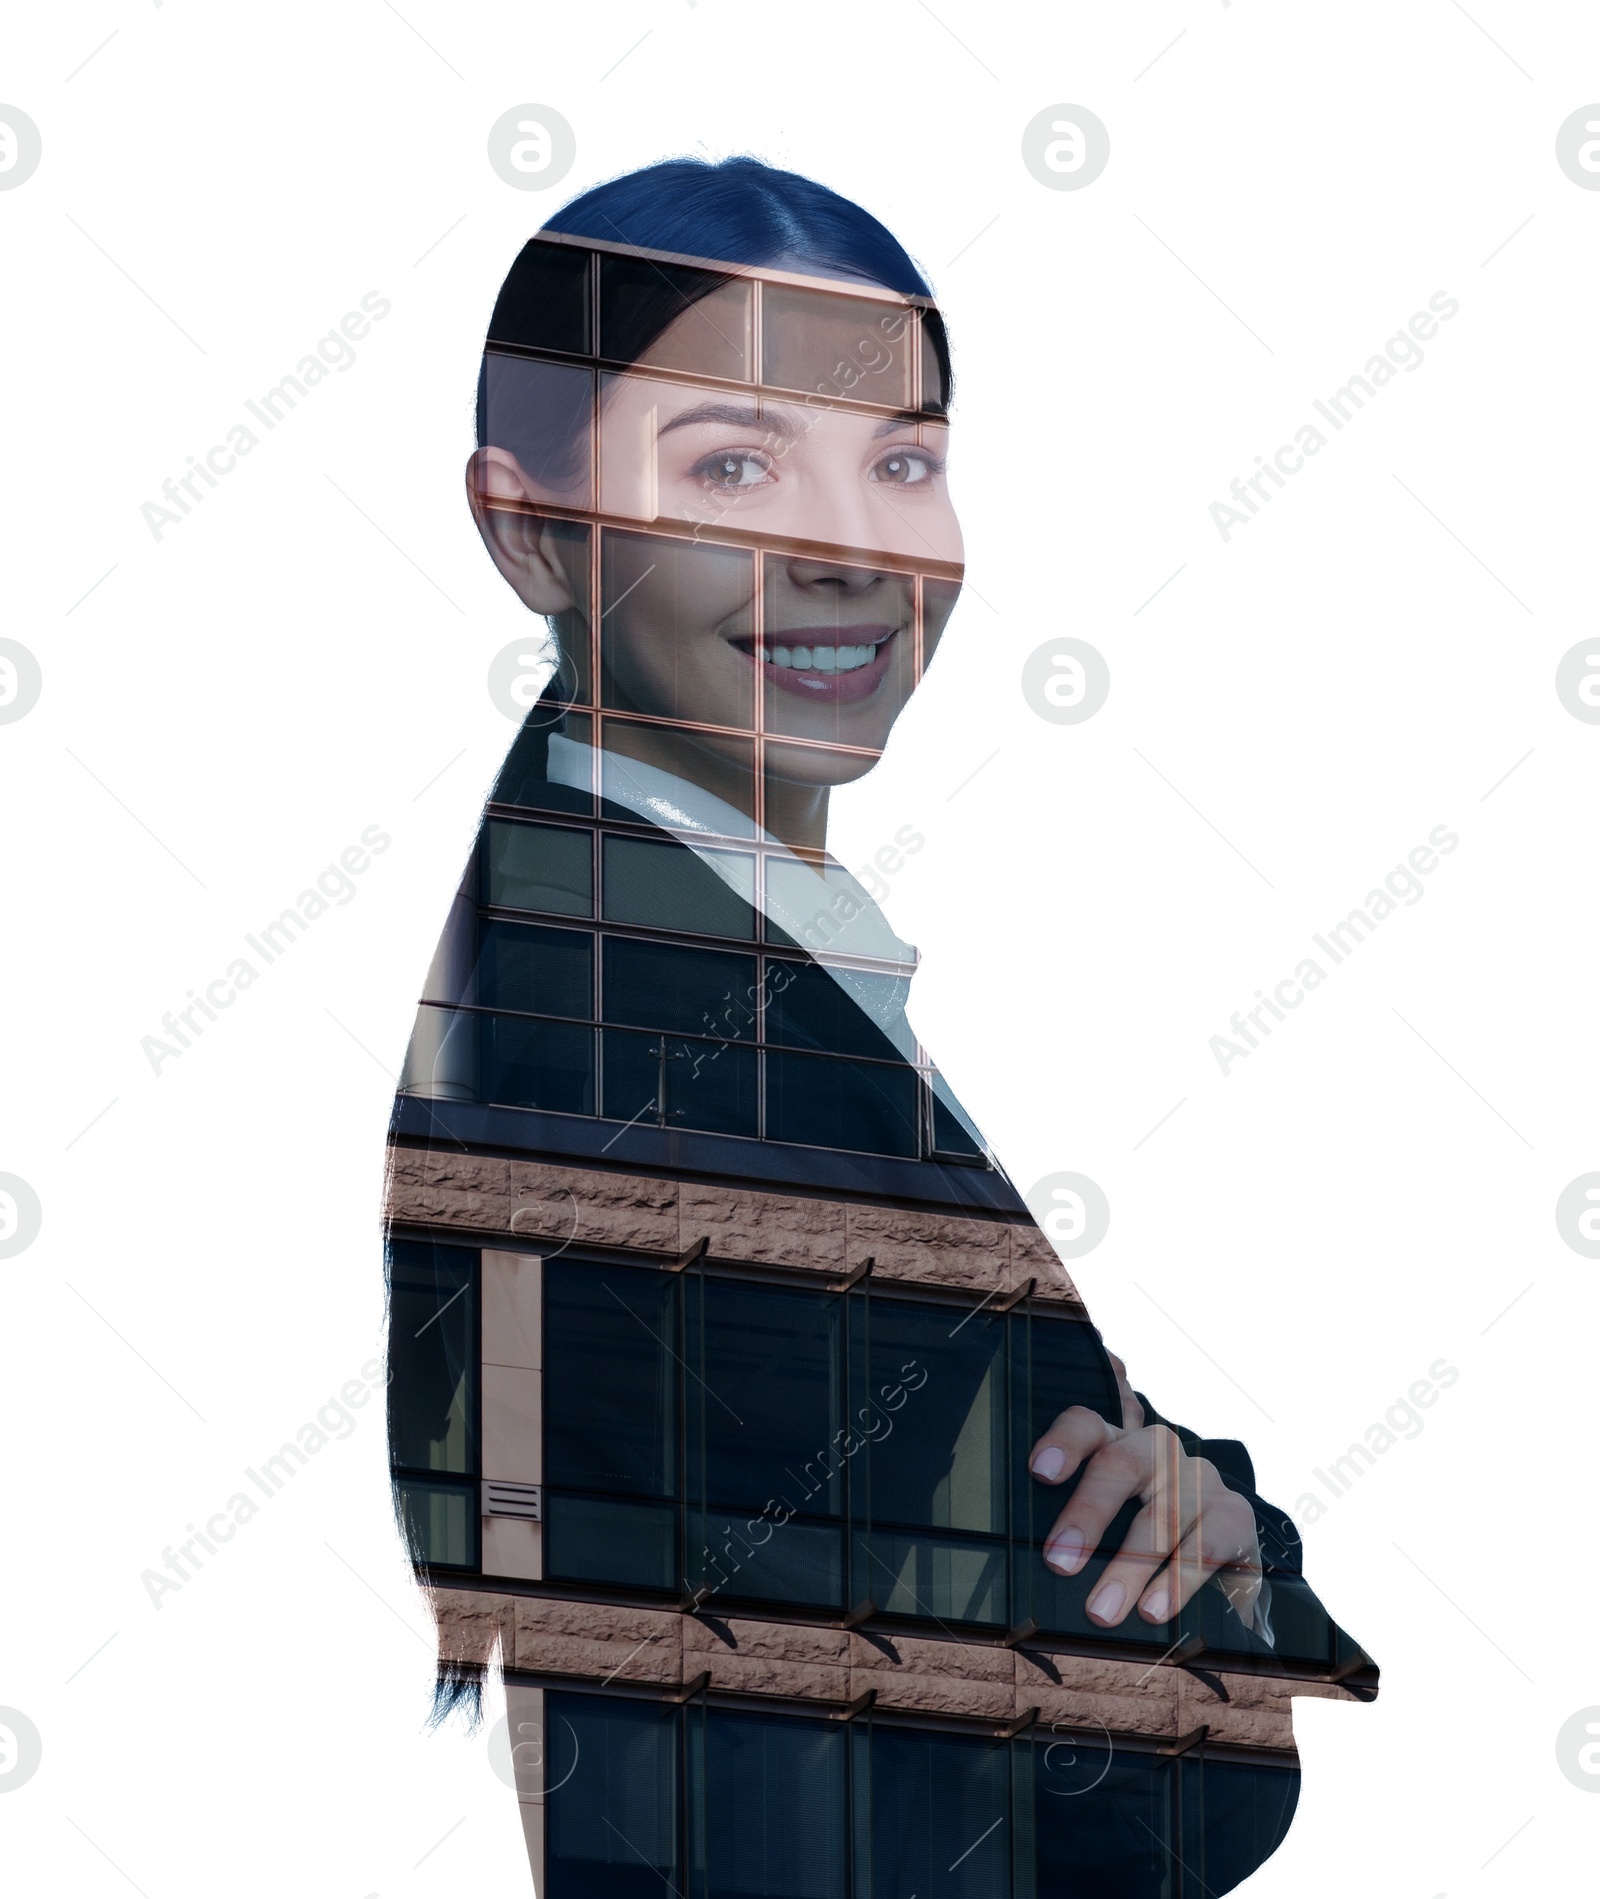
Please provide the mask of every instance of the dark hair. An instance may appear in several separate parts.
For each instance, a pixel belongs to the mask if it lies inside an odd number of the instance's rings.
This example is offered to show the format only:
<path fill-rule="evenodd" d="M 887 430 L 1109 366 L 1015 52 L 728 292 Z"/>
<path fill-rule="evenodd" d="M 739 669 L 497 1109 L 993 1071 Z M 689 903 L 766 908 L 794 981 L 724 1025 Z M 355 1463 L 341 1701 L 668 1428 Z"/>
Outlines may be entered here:
<path fill-rule="evenodd" d="M 459 1712 L 468 1733 L 474 1732 L 482 1723 L 484 1694 L 488 1673 L 487 1664 L 440 1659 L 437 1666 L 432 1705 L 427 1720 L 428 1727 L 438 1729 Z"/>
<path fill-rule="evenodd" d="M 760 266 L 788 253 L 818 275 L 857 276 L 906 295 L 931 296 L 929 286 L 903 247 L 884 225 L 853 202 L 801 174 L 772 168 L 752 156 L 737 156 L 716 163 L 693 159 L 667 160 L 594 187 L 560 209 L 544 226 L 549 231 L 695 256 L 729 264 Z"/>
<path fill-rule="evenodd" d="M 743 155 L 715 162 L 694 159 L 668 160 L 595 186 L 555 212 L 543 232 L 664 251 L 730 265 L 762 266 L 782 258 L 813 275 L 868 282 L 910 297 L 932 296 L 923 275 L 891 231 L 861 207 L 815 181 Z M 542 241 L 542 233 L 524 245 L 501 288 L 490 323 L 488 342 L 584 354 L 588 348 L 587 255 L 578 248 Z M 516 448 L 530 475 L 562 487 L 571 476 L 589 405 L 587 381 L 560 371 L 518 379 L 516 388 L 496 398 L 496 435 L 511 434 L 497 445 Z M 682 312 L 729 280 L 714 269 L 620 261 L 614 270 L 615 295 L 602 278 L 602 319 L 607 359 L 628 363 L 639 359 Z M 951 379 L 947 339 L 936 311 L 923 319 L 937 366 L 939 392 L 926 406 L 941 411 L 948 406 Z M 488 354 L 478 380 L 477 446 L 490 444 Z"/>

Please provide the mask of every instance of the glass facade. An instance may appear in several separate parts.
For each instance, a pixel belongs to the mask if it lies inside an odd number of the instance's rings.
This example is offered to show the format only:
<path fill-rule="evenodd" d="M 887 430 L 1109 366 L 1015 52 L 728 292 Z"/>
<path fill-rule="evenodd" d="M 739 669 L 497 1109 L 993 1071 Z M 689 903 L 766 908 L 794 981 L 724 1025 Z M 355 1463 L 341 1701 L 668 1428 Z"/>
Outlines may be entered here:
<path fill-rule="evenodd" d="M 1291 1551 L 1263 1535 L 1274 1628 L 1273 1649 L 1247 1630 L 1212 1583 L 1167 1625 L 1132 1616 L 1110 1630 L 1088 1620 L 1085 1606 L 1139 1506 L 1132 1501 L 1113 1519 L 1100 1552 L 1073 1578 L 1048 1569 L 1039 1553 L 1073 1487 L 1044 1488 L 1027 1473 L 1027 1451 L 1060 1412 L 1076 1404 L 1118 1420 L 1121 1400 L 1097 1334 L 1084 1318 L 1029 1303 L 1008 1312 L 864 1284 L 846 1293 L 799 1288 L 729 1272 L 609 1264 L 568 1254 L 542 1265 L 542 1573 L 556 1587 L 618 1591 L 672 1601 L 704 1589 L 721 1605 L 826 1618 L 870 1604 L 876 1614 L 982 1640 L 1031 1624 L 1044 1638 L 1160 1652 L 1194 1635 L 1212 1656 L 1264 1656 L 1312 1675 L 1334 1671 L 1358 1653 L 1305 1585 Z M 391 1433 L 398 1493 L 417 1557 L 430 1568 L 476 1570 L 478 1401 L 476 1252 L 400 1241 L 391 1250 Z"/>
<path fill-rule="evenodd" d="M 843 1612 L 870 1600 L 877 1612 L 948 1629 L 1000 1632 L 1031 1622 L 1048 1635 L 1163 1649 L 1194 1632 L 1212 1653 L 1264 1653 L 1212 1585 L 1166 1626 L 1133 1617 L 1111 1630 L 1090 1622 L 1084 1608 L 1139 1507 L 1131 1501 L 1113 1521 L 1102 1552 L 1071 1578 L 1048 1569 L 1039 1552 L 1073 1486 L 1045 1489 L 1026 1472 L 1027 1451 L 1060 1412 L 1077 1403 L 1115 1420 L 1121 1404 L 1097 1334 L 1084 1319 L 1030 1307 L 1006 1313 L 883 1291 L 812 1292 L 695 1270 L 682 1275 L 561 1258 L 546 1265 L 544 1287 L 545 1563 L 551 1581 L 690 1593 L 705 1587 L 721 1602 Z M 1295 1572 L 1271 1569 L 1280 1658 L 1320 1670 L 1336 1665 L 1340 1636 Z"/>
<path fill-rule="evenodd" d="M 622 817 L 589 824 L 507 816 L 489 818 L 480 843 L 473 969 L 461 999 L 423 1003 L 456 1093 L 484 1103 L 915 1160 L 929 1157 L 981 1163 L 981 1149 L 938 1088 L 903 1019 L 913 962 L 890 957 L 820 958 L 762 910 L 770 887 L 788 884 L 791 921 L 797 901 L 819 907 L 858 901 L 786 855 L 720 846 L 696 851 Z M 419 1091 L 444 1070 L 437 1062 Z"/>
<path fill-rule="evenodd" d="M 864 1718 L 851 1722 L 695 1705 L 679 1708 L 617 1696 L 556 1692 L 546 1694 L 547 1777 L 544 1899 L 647 1899 L 665 1889 L 688 1899 L 1210 1899 L 1229 1890 L 1274 1849 L 1292 1818 L 1300 1775 L 1289 1763 L 1163 1755 L 1114 1743 L 1109 1735 L 1036 1730 L 1009 1742 Z"/>

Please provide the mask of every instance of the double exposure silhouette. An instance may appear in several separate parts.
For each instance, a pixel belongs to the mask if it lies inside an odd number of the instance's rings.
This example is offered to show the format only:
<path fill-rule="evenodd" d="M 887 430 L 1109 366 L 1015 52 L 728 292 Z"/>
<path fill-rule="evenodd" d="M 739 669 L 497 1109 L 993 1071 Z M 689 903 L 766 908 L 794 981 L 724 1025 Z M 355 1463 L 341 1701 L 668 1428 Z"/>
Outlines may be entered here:
<path fill-rule="evenodd" d="M 914 956 L 873 900 L 924 840 L 906 824 L 853 876 L 827 852 L 829 791 L 870 771 L 938 648 L 962 586 L 962 540 L 945 478 L 952 382 L 947 334 L 920 273 L 882 224 L 814 182 L 743 159 L 669 162 L 594 189 L 557 214 L 516 258 L 490 320 L 466 491 L 489 556 L 535 621 L 521 677 L 533 682 L 427 980 L 392 1124 L 389 1242 L 393 1477 L 402 1520 L 441 1629 L 440 1710 L 473 1703 L 495 1657 L 506 1681 L 511 1761 L 538 1890 L 549 1899 L 678 1893 L 716 1899 L 1070 1894 L 1192 1899 L 1229 1890 L 1276 1848 L 1299 1788 L 1288 1710 L 1292 1693 L 1371 1697 L 1377 1672 L 1306 1587 L 1294 1524 L 1256 1494 L 1248 1452 L 1166 1421 L 1103 1345 L 1045 1237 L 907 1025 Z"/>

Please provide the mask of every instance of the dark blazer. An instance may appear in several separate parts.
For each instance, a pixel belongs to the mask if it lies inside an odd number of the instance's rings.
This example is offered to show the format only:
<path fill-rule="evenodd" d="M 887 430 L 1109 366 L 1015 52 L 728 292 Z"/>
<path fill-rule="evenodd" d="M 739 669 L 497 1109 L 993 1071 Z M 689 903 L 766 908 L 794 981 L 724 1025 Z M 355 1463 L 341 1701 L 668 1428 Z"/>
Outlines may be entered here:
<path fill-rule="evenodd" d="M 549 1160 L 594 1160 L 846 1193 L 1033 1223 L 1012 1182 L 986 1160 L 956 1116 L 939 1108 L 892 1037 L 835 982 L 808 948 L 752 917 L 732 919 L 729 889 L 691 849 L 632 810 L 548 781 L 546 752 L 560 709 L 545 702 L 519 731 L 491 794 L 485 828 L 497 813 L 580 825 L 596 832 L 596 863 L 606 838 L 642 840 L 652 845 L 650 876 L 671 884 L 679 916 L 700 917 L 731 971 L 764 956 L 761 999 L 768 1015 L 768 1113 L 764 1138 L 718 1133 L 718 1097 L 737 1094 L 727 1079 L 734 1064 L 752 1057 L 757 1035 L 749 998 L 721 981 L 647 1022 L 633 993 L 629 1018 L 644 1029 L 624 1045 L 616 1067 L 644 1103 L 664 1069 L 656 1054 L 665 1046 L 668 1109 L 618 1131 L 635 1097 L 604 1101 L 593 1118 L 523 1113 L 515 1117 L 520 1146 Z M 1214 1586 L 1200 1592 L 1194 1629 L 1212 1650 L 1305 1666 L 1324 1658 L 1330 1674 L 1364 1663 L 1360 1649 L 1333 1624 L 1303 1580 L 1301 1539 L 1286 1511 L 1259 1496 L 1249 1453 L 1238 1441 L 1211 1439 L 1174 1424 L 1188 1452 L 1209 1459 L 1228 1486 L 1252 1501 L 1266 1566 L 1273 1644 L 1242 1627 Z M 1057 1409 L 1085 1400 L 1117 1424 L 1123 1417 L 1109 1358 L 1095 1332 L 1096 1373 L 1085 1392 L 1061 1392 Z M 540 995 L 504 993 L 520 976 L 514 968 L 501 975 L 495 1003 L 537 1012 Z M 902 1022 L 909 977 L 885 977 L 878 993 Z M 1367 1663 L 1353 1671 L 1371 1693 L 1377 1672 Z M 1155 1405 L 1142 1398 L 1148 1422 L 1165 1422 Z M 773 1121 L 785 1123 L 786 1138 L 771 1138 Z M 608 1050 L 606 1095 L 615 1090 Z"/>

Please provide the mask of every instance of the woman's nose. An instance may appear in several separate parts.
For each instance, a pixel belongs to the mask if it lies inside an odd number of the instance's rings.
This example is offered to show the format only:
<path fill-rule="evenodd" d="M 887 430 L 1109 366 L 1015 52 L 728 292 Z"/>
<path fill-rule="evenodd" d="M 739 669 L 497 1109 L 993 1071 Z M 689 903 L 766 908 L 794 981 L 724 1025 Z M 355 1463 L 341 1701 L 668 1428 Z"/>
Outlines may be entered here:
<path fill-rule="evenodd" d="M 785 561 L 786 576 L 794 586 L 810 591 L 833 590 L 842 598 L 865 592 L 883 577 L 873 570 L 809 558 L 794 556 Z"/>

